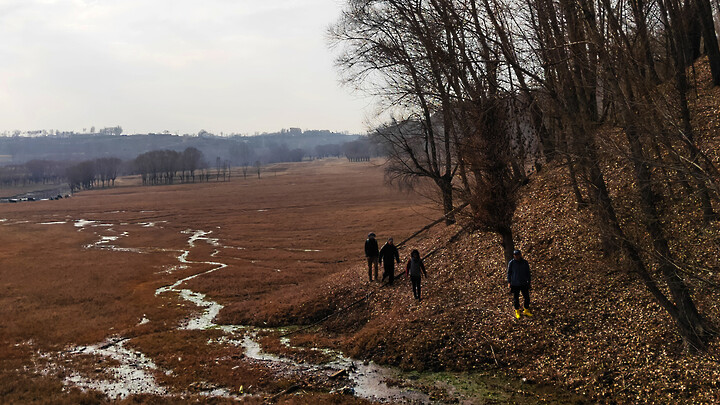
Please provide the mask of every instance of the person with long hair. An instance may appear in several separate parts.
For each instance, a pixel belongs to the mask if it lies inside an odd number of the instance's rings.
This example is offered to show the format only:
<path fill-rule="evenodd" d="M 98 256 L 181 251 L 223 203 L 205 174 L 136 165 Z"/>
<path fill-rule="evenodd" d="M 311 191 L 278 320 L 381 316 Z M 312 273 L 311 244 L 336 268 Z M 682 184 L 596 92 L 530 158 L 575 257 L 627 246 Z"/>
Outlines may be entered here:
<path fill-rule="evenodd" d="M 413 249 L 411 253 L 410 258 L 407 264 L 406 273 L 409 274 L 412 285 L 413 292 L 414 298 L 421 301 L 421 276 L 423 275 L 427 278 L 427 273 L 423 262 L 417 249 Z"/>

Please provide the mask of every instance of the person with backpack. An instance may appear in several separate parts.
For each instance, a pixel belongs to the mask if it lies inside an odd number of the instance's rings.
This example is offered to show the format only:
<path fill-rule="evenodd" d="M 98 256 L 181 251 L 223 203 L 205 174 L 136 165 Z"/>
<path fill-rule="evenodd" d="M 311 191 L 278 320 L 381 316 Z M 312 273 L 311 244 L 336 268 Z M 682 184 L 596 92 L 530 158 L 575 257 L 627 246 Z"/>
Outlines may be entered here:
<path fill-rule="evenodd" d="M 424 275 L 427 279 L 427 273 L 423 262 L 417 249 L 414 249 L 411 253 L 410 259 L 408 261 L 406 268 L 406 272 L 409 276 L 412 284 L 413 293 L 415 298 L 420 301 L 421 299 L 421 275 Z"/>
<path fill-rule="evenodd" d="M 521 315 L 530 316 L 533 316 L 530 310 L 530 298 L 529 294 L 531 278 L 529 263 L 523 258 L 520 250 L 513 251 L 513 257 L 508 264 L 507 277 L 507 282 L 513 296 L 513 302 L 515 310 L 515 317 L 520 320 L 521 314 L 519 299 L 519 294 L 522 293 L 524 302 L 524 310 Z"/>
<path fill-rule="evenodd" d="M 392 285 L 394 281 L 394 276 L 395 262 L 400 263 L 399 254 L 397 248 L 394 246 L 392 237 L 390 237 L 380 250 L 379 253 L 379 260 L 380 264 L 383 264 L 384 270 L 382 281 L 389 277 L 389 284 Z"/>
<path fill-rule="evenodd" d="M 372 232 L 370 232 L 365 242 L 365 255 L 367 260 L 368 266 L 368 271 L 369 281 L 372 282 L 373 280 L 373 273 L 372 271 L 374 266 L 374 278 L 377 282 L 378 276 L 378 271 L 379 255 L 378 244 L 375 238 L 376 235 Z"/>

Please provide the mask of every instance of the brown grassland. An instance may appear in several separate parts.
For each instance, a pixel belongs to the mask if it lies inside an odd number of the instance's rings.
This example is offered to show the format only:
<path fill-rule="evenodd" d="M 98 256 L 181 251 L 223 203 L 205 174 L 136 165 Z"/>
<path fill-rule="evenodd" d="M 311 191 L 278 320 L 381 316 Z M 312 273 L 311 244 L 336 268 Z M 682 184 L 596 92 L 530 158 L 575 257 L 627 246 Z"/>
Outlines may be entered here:
<path fill-rule="evenodd" d="M 150 187 L 132 185 L 80 193 L 68 199 L 0 205 L 0 380 L 0 402 L 74 403 L 80 400 L 94 402 L 99 396 L 62 388 L 58 374 L 42 373 L 44 353 L 56 352 L 73 346 L 97 343 L 112 335 L 133 337 L 130 344 L 152 358 L 158 366 L 175 371 L 170 375 L 159 375 L 160 383 L 185 391 L 194 381 L 205 380 L 235 390 L 252 386 L 264 392 L 276 392 L 293 383 L 276 377 L 263 367 L 243 365 L 241 349 L 230 345 L 209 347 L 204 343 L 218 331 L 177 331 L 175 326 L 197 308 L 173 294 L 154 295 L 156 289 L 186 276 L 207 270 L 210 265 L 193 263 L 178 267 L 178 256 L 188 243 L 187 229 L 210 231 L 220 242 L 221 248 L 198 242 L 188 260 L 224 262 L 229 265 L 221 271 L 190 281 L 184 286 L 208 294 L 226 307 L 219 318 L 236 323 L 254 322 L 313 294 L 319 282 L 362 260 L 362 244 L 370 229 L 381 237 L 405 237 L 437 215 L 423 199 L 385 186 L 379 162 L 350 164 L 340 159 L 276 166 L 274 172 L 262 174 L 262 178 L 233 176 L 229 181 Z M 89 248 L 103 236 L 120 236 L 112 243 L 117 249 Z M 94 226 L 79 226 L 78 220 L 97 221 Z M 361 269 L 352 277 L 366 277 Z M 142 249 L 142 253 L 120 249 Z M 145 317 L 151 322 L 138 324 Z M 323 400 L 313 396 L 311 402 Z"/>

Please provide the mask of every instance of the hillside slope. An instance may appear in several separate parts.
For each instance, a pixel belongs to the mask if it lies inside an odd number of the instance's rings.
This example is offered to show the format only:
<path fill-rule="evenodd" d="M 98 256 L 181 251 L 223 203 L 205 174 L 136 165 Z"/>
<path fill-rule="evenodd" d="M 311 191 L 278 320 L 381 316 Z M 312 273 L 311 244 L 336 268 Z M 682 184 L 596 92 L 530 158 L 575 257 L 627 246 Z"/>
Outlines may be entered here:
<path fill-rule="evenodd" d="M 292 310 L 292 320 L 307 322 L 373 292 L 366 301 L 325 322 L 323 332 L 352 356 L 417 370 L 464 370 L 499 369 L 509 374 L 570 389 L 599 403 L 720 403 L 720 338 L 711 342 L 709 352 L 699 355 L 687 354 L 670 318 L 635 276 L 623 270 L 623 264 L 603 256 L 590 209 L 578 210 L 564 168 L 551 163 L 524 188 L 513 225 L 516 243 L 530 263 L 533 273 L 532 297 L 535 317 L 514 320 L 511 300 L 505 280 L 505 266 L 498 236 L 486 233 L 465 234 L 426 260 L 430 278 L 423 280 L 423 301 L 414 301 L 408 279 L 402 279 L 390 288 L 366 283 L 362 260 L 345 274 L 330 281 L 325 293 Z M 720 249 L 720 225 L 713 223 L 703 227 L 692 206 L 666 215 L 674 250 L 678 255 L 712 270 L 708 278 L 711 283 L 689 280 L 701 312 L 715 325 L 720 325 L 718 254 Z M 706 153 L 717 159 L 720 125 L 718 120 L 720 88 L 700 87 L 694 106 Z M 621 216 L 633 216 L 636 205 L 629 192 L 627 162 L 607 160 L 606 173 L 612 192 L 624 205 L 617 208 Z M 461 227 L 457 225 L 432 231 L 400 251 L 405 261 L 411 248 L 419 248 L 422 255 L 448 242 Z M 604 129 L 605 148 L 622 143 L 618 129 Z M 697 66 L 697 83 L 708 83 L 706 65 Z"/>

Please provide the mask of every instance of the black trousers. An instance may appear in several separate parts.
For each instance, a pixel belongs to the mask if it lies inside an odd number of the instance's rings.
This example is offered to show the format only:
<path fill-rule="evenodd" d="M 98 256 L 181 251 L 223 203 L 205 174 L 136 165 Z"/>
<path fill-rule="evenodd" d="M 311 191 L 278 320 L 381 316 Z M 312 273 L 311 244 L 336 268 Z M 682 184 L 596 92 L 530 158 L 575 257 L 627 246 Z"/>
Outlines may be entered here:
<path fill-rule="evenodd" d="M 412 283 L 412 287 L 414 296 L 417 300 L 421 298 L 421 277 L 419 276 L 411 276 L 410 278 Z"/>
<path fill-rule="evenodd" d="M 394 262 L 393 264 L 389 266 L 385 265 L 384 267 L 384 271 L 382 279 L 384 281 L 386 277 L 389 277 L 389 284 L 393 285 L 394 281 Z"/>
<path fill-rule="evenodd" d="M 520 309 L 519 298 L 519 294 L 522 293 L 524 302 L 524 308 L 529 308 L 530 306 L 529 286 L 511 286 L 511 291 L 513 294 L 513 303 L 515 309 Z"/>
<path fill-rule="evenodd" d="M 378 277 L 378 260 L 379 260 L 378 256 L 369 256 L 371 257 L 367 257 L 369 281 L 373 281 L 373 274 L 372 270 L 374 265 L 374 277 L 376 281 Z"/>

